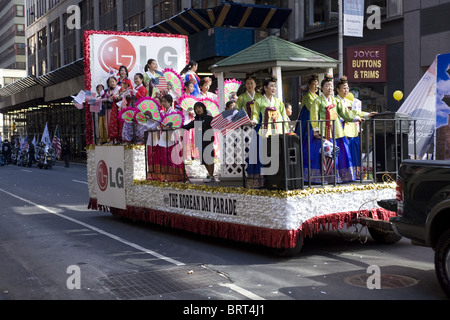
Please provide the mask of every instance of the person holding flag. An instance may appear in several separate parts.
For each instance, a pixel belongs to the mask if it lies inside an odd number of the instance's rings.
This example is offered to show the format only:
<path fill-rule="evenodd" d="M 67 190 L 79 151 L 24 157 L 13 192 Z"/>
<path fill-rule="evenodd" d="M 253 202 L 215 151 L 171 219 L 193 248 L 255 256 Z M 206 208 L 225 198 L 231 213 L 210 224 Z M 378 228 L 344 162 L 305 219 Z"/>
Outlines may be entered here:
<path fill-rule="evenodd" d="M 202 164 L 204 165 L 208 173 L 208 177 L 203 182 L 216 182 L 214 175 L 214 149 L 213 145 L 214 141 L 214 136 L 211 124 L 213 117 L 207 113 L 207 110 L 205 104 L 201 102 L 195 102 L 194 107 L 195 116 L 194 120 L 183 126 L 181 128 L 186 130 L 195 129 L 195 132 L 199 134 L 197 139 L 197 134 L 195 139 L 195 144 L 198 150 Z M 204 152 L 209 150 L 210 154 Z"/>

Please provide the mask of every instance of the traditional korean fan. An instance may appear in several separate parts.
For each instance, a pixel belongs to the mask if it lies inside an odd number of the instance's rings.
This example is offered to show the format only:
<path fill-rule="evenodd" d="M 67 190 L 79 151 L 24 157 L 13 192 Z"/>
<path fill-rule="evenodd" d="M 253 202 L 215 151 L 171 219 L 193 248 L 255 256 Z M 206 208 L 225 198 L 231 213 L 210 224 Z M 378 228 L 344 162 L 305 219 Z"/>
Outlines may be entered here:
<path fill-rule="evenodd" d="M 236 94 L 241 84 L 241 82 L 235 79 L 228 79 L 224 81 L 224 91 L 225 103 L 229 101 L 230 99 L 230 93 L 235 92 Z M 218 94 L 218 90 L 216 90 L 216 94 Z"/>
<path fill-rule="evenodd" d="M 182 126 L 184 122 L 184 116 L 182 111 L 173 111 L 169 113 L 164 115 L 163 114 L 163 118 L 161 122 L 164 126 L 170 126 L 173 128 L 178 128 Z M 171 122 L 171 126 L 170 124 Z"/>
<path fill-rule="evenodd" d="M 125 108 L 120 111 L 119 112 L 119 117 L 120 121 L 124 122 L 131 123 L 134 121 L 135 116 L 139 111 L 139 109 L 132 107 L 128 107 L 126 108 Z"/>
<path fill-rule="evenodd" d="M 193 110 L 195 103 L 199 101 L 198 99 L 192 96 L 188 95 L 184 95 L 180 98 L 179 103 L 180 107 L 188 112 L 191 107 Z"/>
<path fill-rule="evenodd" d="M 141 124 L 145 124 L 146 122 L 146 118 L 144 113 L 140 111 L 136 113 L 135 118 L 136 123 Z"/>
<path fill-rule="evenodd" d="M 144 97 L 139 100 L 137 104 L 138 111 L 142 112 L 144 114 L 148 111 L 152 114 L 152 119 L 159 122 L 161 121 L 160 106 L 157 100 L 153 98 L 149 97 Z"/>
<path fill-rule="evenodd" d="M 200 100 L 200 102 L 204 103 L 208 111 L 212 113 L 211 114 L 213 117 L 219 114 L 220 112 L 218 103 L 214 100 L 210 98 L 205 97 Z"/>
<path fill-rule="evenodd" d="M 179 96 L 183 95 L 184 89 L 184 84 L 182 80 L 182 78 L 177 72 L 170 68 L 166 68 L 162 70 L 162 72 L 164 77 L 167 82 L 168 85 L 171 84 L 172 90 Z M 168 88 L 164 89 L 167 90 L 167 89 Z"/>

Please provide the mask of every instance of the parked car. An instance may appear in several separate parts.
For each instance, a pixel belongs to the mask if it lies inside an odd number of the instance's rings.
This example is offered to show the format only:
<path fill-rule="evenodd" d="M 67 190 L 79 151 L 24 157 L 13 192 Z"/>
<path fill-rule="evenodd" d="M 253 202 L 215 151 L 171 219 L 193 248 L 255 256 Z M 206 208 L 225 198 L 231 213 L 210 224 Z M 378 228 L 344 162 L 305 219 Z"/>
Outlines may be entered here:
<path fill-rule="evenodd" d="M 426 160 L 404 160 L 400 166 L 397 178 L 396 199 L 388 199 L 379 201 L 379 205 L 389 210 L 397 210 L 397 216 L 390 219 L 396 233 L 411 240 L 412 244 L 430 247 L 435 251 L 435 269 L 438 280 L 445 293 L 450 297 L 450 161 Z"/>

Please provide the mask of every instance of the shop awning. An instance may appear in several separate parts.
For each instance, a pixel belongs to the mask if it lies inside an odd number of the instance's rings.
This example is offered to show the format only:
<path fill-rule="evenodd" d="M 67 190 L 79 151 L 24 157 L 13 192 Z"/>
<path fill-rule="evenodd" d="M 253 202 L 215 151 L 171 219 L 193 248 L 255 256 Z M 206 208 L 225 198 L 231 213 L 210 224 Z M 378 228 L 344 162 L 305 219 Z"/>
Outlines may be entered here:
<path fill-rule="evenodd" d="M 204 9 L 197 9 L 189 8 L 174 16 L 150 27 L 148 27 L 142 31 L 161 33 L 165 33 L 189 35 L 214 27 L 220 27 L 225 26 L 241 28 L 269 28 L 280 29 L 287 19 L 292 10 L 289 8 L 280 8 L 272 6 L 235 3 L 223 3 L 220 5 L 212 8 Z"/>

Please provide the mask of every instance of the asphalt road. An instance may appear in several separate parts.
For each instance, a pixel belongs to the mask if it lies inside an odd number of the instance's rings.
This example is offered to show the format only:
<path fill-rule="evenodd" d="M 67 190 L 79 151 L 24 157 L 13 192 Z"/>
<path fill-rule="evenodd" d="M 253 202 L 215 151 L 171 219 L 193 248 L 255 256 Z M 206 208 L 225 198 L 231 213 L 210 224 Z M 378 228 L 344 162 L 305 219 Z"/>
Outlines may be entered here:
<path fill-rule="evenodd" d="M 0 300 L 151 300 L 178 301 L 178 312 L 196 313 L 198 301 L 232 301 L 237 304 L 244 302 L 259 303 L 251 315 L 255 316 L 256 311 L 269 313 L 269 309 L 256 309 L 268 301 L 326 300 L 447 300 L 436 279 L 434 268 L 434 252 L 429 248 L 412 246 L 406 238 L 393 245 L 381 245 L 374 242 L 365 229 L 361 230 L 360 238 L 356 239 L 355 228 L 339 232 L 325 232 L 306 240 L 301 253 L 296 257 L 280 258 L 273 255 L 267 248 L 201 236 L 148 224 L 113 218 L 110 213 L 87 209 L 88 196 L 86 166 L 73 163 L 68 169 L 58 162 L 52 169 L 25 168 L 11 165 L 0 168 Z"/>

